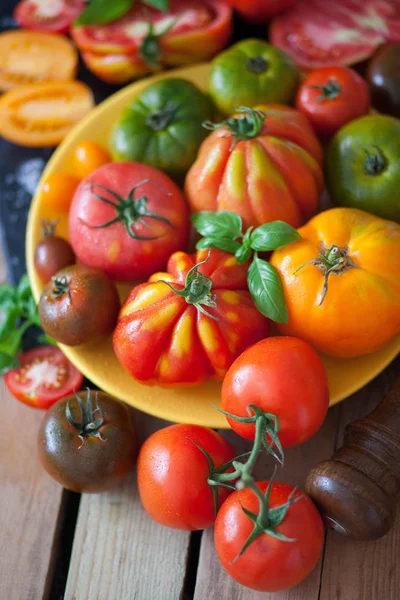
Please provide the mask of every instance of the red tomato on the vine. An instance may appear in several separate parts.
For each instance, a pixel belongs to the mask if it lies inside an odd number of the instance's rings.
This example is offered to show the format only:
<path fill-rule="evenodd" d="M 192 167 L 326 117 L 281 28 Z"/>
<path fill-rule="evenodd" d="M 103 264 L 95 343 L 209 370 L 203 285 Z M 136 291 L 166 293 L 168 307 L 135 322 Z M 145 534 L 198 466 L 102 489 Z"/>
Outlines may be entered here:
<path fill-rule="evenodd" d="M 331 136 L 341 127 L 351 121 L 369 112 L 370 104 L 370 94 L 368 84 L 356 71 L 346 67 L 326 67 L 311 72 L 304 80 L 298 91 L 296 102 L 296 107 L 308 117 L 317 133 L 323 136 Z"/>
<path fill-rule="evenodd" d="M 283 447 L 290 447 L 304 442 L 316 433 L 324 421 L 329 405 L 329 395 L 327 375 L 321 360 L 315 351 L 308 343 L 293 337 L 272 337 L 261 341 L 244 351 L 228 370 L 222 385 L 222 406 L 225 411 L 241 417 L 249 416 L 247 405 L 254 404 L 265 412 L 275 415 L 279 421 L 279 439 Z M 236 433 L 247 439 L 254 439 L 255 433 L 254 425 L 242 423 L 228 417 L 229 424 Z"/>
<path fill-rule="evenodd" d="M 324 533 L 322 520 L 317 509 L 309 497 L 287 484 L 273 482 L 268 505 L 270 509 L 281 507 L 289 501 L 293 501 L 282 521 L 273 527 L 275 516 L 270 513 L 265 525 L 267 529 L 272 527 L 276 533 L 290 539 L 284 541 L 263 532 L 247 547 L 241 556 L 237 558 L 247 540 L 252 533 L 255 524 L 251 518 L 244 513 L 243 508 L 259 515 L 259 500 L 253 490 L 248 488 L 233 492 L 224 503 L 217 515 L 214 531 L 214 539 L 217 554 L 224 568 L 239 583 L 252 589 L 267 592 L 286 590 L 298 584 L 311 572 L 318 562 L 323 547 Z M 268 486 L 268 481 L 256 483 L 259 490 L 264 494 Z"/>
<path fill-rule="evenodd" d="M 236 452 L 221 435 L 210 429 L 195 425 L 178 424 L 161 429 L 150 436 L 142 446 L 138 460 L 138 485 L 140 497 L 144 508 L 152 519 L 168 527 L 185 530 L 197 530 L 207 528 L 213 524 L 216 513 L 212 488 L 207 482 L 209 467 L 206 457 L 196 444 L 202 447 L 210 456 L 215 466 L 220 466 L 234 458 Z M 222 503 L 231 492 L 226 488 L 218 487 L 218 505 Z"/>
<path fill-rule="evenodd" d="M 122 281 L 133 281 L 147 277 L 152 273 L 165 267 L 171 253 L 186 248 L 189 234 L 189 221 L 188 210 L 184 196 L 177 186 L 167 175 L 149 166 L 138 163 L 118 162 L 106 164 L 97 169 L 82 181 L 74 196 L 69 215 L 69 238 L 75 253 L 82 263 L 99 269 L 106 273 L 110 278 Z"/>
<path fill-rule="evenodd" d="M 155 273 L 149 281 L 133 289 L 121 310 L 113 340 L 115 353 L 122 364 L 135 379 L 145 383 L 171 385 L 197 385 L 211 378 L 221 379 L 229 367 L 246 347 L 269 335 L 269 322 L 256 308 L 247 289 L 247 264 L 239 265 L 233 255 L 212 248 L 211 252 L 200 250 L 193 256 L 180 252 L 173 254 L 168 262 L 168 273 Z"/>

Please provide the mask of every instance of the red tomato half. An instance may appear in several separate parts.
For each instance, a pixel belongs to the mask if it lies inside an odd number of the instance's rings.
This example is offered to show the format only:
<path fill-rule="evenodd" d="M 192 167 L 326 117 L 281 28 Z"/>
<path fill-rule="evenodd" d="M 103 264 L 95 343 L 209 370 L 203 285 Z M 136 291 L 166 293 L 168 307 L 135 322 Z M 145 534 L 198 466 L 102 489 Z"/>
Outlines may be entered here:
<path fill-rule="evenodd" d="M 329 406 L 329 393 L 327 376 L 322 362 L 316 352 L 308 343 L 293 337 L 272 337 L 261 341 L 244 351 L 232 365 L 226 375 L 222 386 L 222 406 L 225 411 L 238 416 L 248 416 L 247 407 L 250 403 L 256 405 L 264 411 L 276 415 L 280 423 L 279 438 L 283 447 L 293 446 L 301 443 L 313 436 L 323 423 Z M 253 424 L 244 424 L 228 418 L 229 423 L 235 432 L 247 439 L 254 439 L 255 430 Z"/>
<path fill-rule="evenodd" d="M 112 279 L 123 281 L 133 281 L 145 278 L 154 272 L 164 268 L 171 253 L 186 248 L 189 232 L 189 223 L 188 210 L 184 196 L 175 183 L 166 175 L 157 169 L 138 163 L 118 162 L 107 164 L 93 171 L 79 186 L 74 196 L 69 213 L 69 238 L 75 254 L 81 262 L 104 272 Z"/>
<path fill-rule="evenodd" d="M 42 346 L 24 352 L 19 358 L 21 366 L 8 371 L 4 377 L 8 389 L 12 395 L 22 402 L 36 408 L 48 408 L 58 400 L 80 389 L 83 381 L 83 376 L 72 364 L 56 346 Z"/>
<path fill-rule="evenodd" d="M 63 33 L 68 31 L 70 26 L 84 9 L 86 3 L 82 0 L 24 0 L 16 6 L 13 17 L 23 29 L 58 33 Z"/>
<path fill-rule="evenodd" d="M 197 530 L 206 528 L 212 525 L 215 519 L 215 513 L 212 489 L 207 482 L 209 467 L 206 457 L 196 445 L 201 446 L 211 457 L 215 466 L 220 466 L 234 458 L 235 452 L 228 442 L 219 434 L 207 428 L 194 425 L 176 424 L 157 431 L 146 440 L 141 449 L 138 460 L 138 487 L 142 504 L 151 518 L 165 526 L 185 530 Z M 222 503 L 230 493 L 226 488 L 218 487 L 218 502 Z"/>
<path fill-rule="evenodd" d="M 278 14 L 283 12 L 295 4 L 296 0 L 226 0 L 227 4 L 231 5 L 236 10 L 246 19 L 252 22 L 257 23 L 265 22 L 270 18 Z"/>
<path fill-rule="evenodd" d="M 277 508 L 285 504 L 291 497 L 301 497 L 291 505 L 281 523 L 276 526 L 276 532 L 294 541 L 280 540 L 264 532 L 250 544 L 241 556 L 237 558 L 241 550 L 254 528 L 254 522 L 244 513 L 243 508 L 259 515 L 259 501 L 253 490 L 247 489 L 233 492 L 224 503 L 218 513 L 214 530 L 214 536 L 216 552 L 223 566 L 232 577 L 241 584 L 255 590 L 270 592 L 288 589 L 298 584 L 311 572 L 318 562 L 323 547 L 324 537 L 323 523 L 317 509 L 309 497 L 287 484 L 273 482 L 268 505 L 269 509 Z M 269 482 L 264 481 L 256 484 L 264 495 Z"/>

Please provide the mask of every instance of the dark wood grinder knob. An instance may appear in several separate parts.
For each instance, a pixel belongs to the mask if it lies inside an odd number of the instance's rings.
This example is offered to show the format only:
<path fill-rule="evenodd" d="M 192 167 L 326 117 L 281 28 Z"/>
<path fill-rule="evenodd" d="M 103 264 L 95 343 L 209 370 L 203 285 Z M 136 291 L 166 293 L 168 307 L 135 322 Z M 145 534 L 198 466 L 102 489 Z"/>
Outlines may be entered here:
<path fill-rule="evenodd" d="M 332 459 L 320 463 L 309 473 L 306 484 L 306 490 L 323 514 L 326 525 L 349 537 L 359 540 L 373 540 L 384 536 L 390 529 L 395 519 L 396 503 L 400 493 L 400 379 L 399 377 L 389 394 L 372 413 L 346 427 L 343 447 L 337 450 Z"/>

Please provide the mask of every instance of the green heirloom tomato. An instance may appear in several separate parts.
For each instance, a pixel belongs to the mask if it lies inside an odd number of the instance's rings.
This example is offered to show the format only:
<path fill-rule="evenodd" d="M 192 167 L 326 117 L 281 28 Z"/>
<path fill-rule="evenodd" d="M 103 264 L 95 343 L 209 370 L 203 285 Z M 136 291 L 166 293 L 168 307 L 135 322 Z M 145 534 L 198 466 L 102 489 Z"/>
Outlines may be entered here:
<path fill-rule="evenodd" d="M 393 117 L 380 115 L 369 115 L 353 121 L 341 129 L 331 141 L 326 157 L 326 176 L 327 186 L 333 201 L 337 205 L 356 208 L 375 214 L 383 218 L 400 222 L 400 120 Z"/>
<path fill-rule="evenodd" d="M 176 178 L 182 178 L 196 158 L 198 148 L 208 133 L 202 126 L 202 122 L 213 117 L 213 108 L 211 100 L 192 83 L 178 78 L 171 78 L 159 81 L 147 87 L 122 113 L 113 130 L 110 143 L 113 159 L 117 161 L 131 161 L 145 163 L 161 170 Z"/>
<path fill-rule="evenodd" d="M 265 42 L 254 39 L 249 39 L 238 43 L 222 53 L 213 60 L 209 83 L 209 93 L 222 113 L 229 115 L 241 106 L 252 107 L 260 104 L 271 103 L 289 104 L 294 97 L 299 81 L 299 75 L 297 67 L 290 57 L 277 48 Z"/>

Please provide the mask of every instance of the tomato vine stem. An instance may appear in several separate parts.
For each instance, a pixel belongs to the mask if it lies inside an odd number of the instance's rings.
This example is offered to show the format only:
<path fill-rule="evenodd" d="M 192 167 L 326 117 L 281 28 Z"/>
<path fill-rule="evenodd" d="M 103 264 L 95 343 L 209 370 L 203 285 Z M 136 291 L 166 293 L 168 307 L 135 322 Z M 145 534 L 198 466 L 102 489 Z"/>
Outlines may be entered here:
<path fill-rule="evenodd" d="M 230 148 L 231 152 L 239 141 L 245 140 L 257 137 L 260 133 L 263 127 L 266 117 L 266 113 L 262 111 L 253 109 L 246 107 L 240 107 L 235 111 L 239 113 L 245 113 L 238 116 L 230 118 L 219 123 L 214 123 L 210 121 L 203 121 L 202 126 L 206 129 L 212 131 L 222 128 L 227 129 L 229 133 L 223 137 L 234 137 Z"/>

